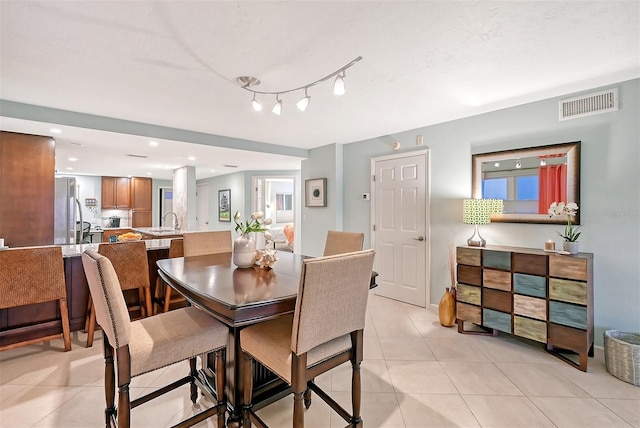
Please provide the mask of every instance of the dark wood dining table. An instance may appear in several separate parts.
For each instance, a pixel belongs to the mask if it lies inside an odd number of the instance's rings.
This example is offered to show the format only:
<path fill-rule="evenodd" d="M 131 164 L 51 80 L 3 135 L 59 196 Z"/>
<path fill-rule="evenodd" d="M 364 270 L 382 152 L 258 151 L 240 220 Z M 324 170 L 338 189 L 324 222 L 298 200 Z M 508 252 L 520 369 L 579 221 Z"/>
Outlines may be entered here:
<path fill-rule="evenodd" d="M 241 329 L 253 324 L 294 312 L 298 289 L 302 262 L 307 256 L 285 252 L 279 252 L 277 261 L 270 270 L 262 269 L 258 266 L 247 268 L 237 268 L 232 262 L 232 253 L 166 259 L 157 261 L 158 275 L 168 284 L 184 296 L 188 302 L 203 309 L 229 327 L 229 335 L 226 353 L 226 390 L 229 412 L 228 427 L 241 427 L 241 407 L 243 396 L 243 384 L 240 364 L 236 364 L 242 354 L 239 341 Z M 254 398 L 256 402 L 263 401 L 265 404 L 286 391 L 287 387 L 280 379 L 264 367 L 256 365 L 254 369 Z M 208 362 L 199 373 L 199 385 L 210 393 L 215 394 L 212 387 L 215 374 L 212 369 L 213 365 Z M 375 287 L 375 278 L 378 274 L 374 272 L 372 276 L 371 287 Z"/>
<path fill-rule="evenodd" d="M 157 262 L 159 276 L 168 284 L 184 296 L 190 303 L 203 309 L 229 327 L 229 337 L 226 352 L 226 392 L 230 411 L 228 427 L 241 426 L 241 406 L 243 394 L 240 365 L 235 362 L 242 357 L 238 334 L 243 327 L 289 313 L 294 311 L 298 289 L 300 272 L 305 256 L 283 252 L 278 254 L 278 260 L 269 271 L 256 266 L 251 268 L 237 268 L 232 262 L 232 254 L 228 253 L 182 258 L 165 259 Z M 269 394 L 282 383 L 265 368 L 260 368 L 253 377 L 257 393 Z M 199 374 L 201 386 L 211 391 L 212 379 L 215 375 L 211 368 L 203 368 Z"/>

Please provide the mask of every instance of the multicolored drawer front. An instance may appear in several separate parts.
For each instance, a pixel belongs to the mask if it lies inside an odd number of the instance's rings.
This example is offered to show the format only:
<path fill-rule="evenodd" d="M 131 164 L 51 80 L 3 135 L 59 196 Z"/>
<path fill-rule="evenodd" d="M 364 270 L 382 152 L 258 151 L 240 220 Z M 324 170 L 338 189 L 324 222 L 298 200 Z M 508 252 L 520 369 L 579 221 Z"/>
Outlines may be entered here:
<path fill-rule="evenodd" d="M 525 273 L 540 276 L 547 276 L 547 255 L 540 255 L 520 253 L 513 253 L 513 272 Z"/>
<path fill-rule="evenodd" d="M 479 287 L 471 286 L 463 284 L 457 284 L 457 300 L 463 302 L 477 305 L 481 305 L 481 288 Z"/>
<path fill-rule="evenodd" d="M 512 298 L 511 293 L 482 287 L 482 306 L 488 308 L 503 312 L 512 312 Z"/>
<path fill-rule="evenodd" d="M 500 269 L 510 271 L 511 269 L 511 252 L 501 251 L 483 250 L 483 258 L 482 263 L 484 267 Z"/>
<path fill-rule="evenodd" d="M 559 324 L 585 330 L 587 327 L 587 308 L 584 306 L 580 306 L 562 302 L 550 301 L 549 304 L 549 320 L 553 323 Z"/>
<path fill-rule="evenodd" d="M 514 273 L 513 278 L 514 293 L 538 297 L 542 298 L 546 298 L 546 277 L 537 276 L 518 273 Z"/>
<path fill-rule="evenodd" d="M 481 308 L 478 306 L 470 305 L 465 303 L 457 302 L 457 317 L 459 320 L 468 321 L 478 325 L 482 323 L 482 317 Z"/>
<path fill-rule="evenodd" d="M 512 333 L 511 326 L 511 314 L 492 310 L 490 309 L 483 308 L 483 325 L 486 327 L 496 329 L 508 333 Z"/>
<path fill-rule="evenodd" d="M 481 250 L 476 248 L 458 248 L 456 256 L 458 264 L 473 266 L 481 266 Z"/>
<path fill-rule="evenodd" d="M 550 299 L 584 305 L 587 305 L 587 284 L 583 282 L 553 278 L 549 278 L 549 295 Z"/>
<path fill-rule="evenodd" d="M 547 341 L 547 327 L 546 322 L 526 318 L 518 316 L 514 316 L 514 334 L 523 337 L 539 342 L 546 343 Z"/>
<path fill-rule="evenodd" d="M 588 277 L 588 259 L 561 255 L 551 255 L 549 258 L 549 276 L 564 278 L 587 281 Z"/>
<path fill-rule="evenodd" d="M 504 271 L 492 269 L 483 269 L 483 286 L 509 292 L 511 291 L 511 273 L 508 271 Z"/>
<path fill-rule="evenodd" d="M 545 321 L 547 320 L 547 304 L 546 299 L 542 299 L 517 294 L 513 296 L 514 314 L 521 315 Z"/>
<path fill-rule="evenodd" d="M 459 264 L 457 267 L 457 274 L 458 282 L 465 284 L 480 286 L 482 282 L 482 271 L 481 267 L 462 265 Z"/>

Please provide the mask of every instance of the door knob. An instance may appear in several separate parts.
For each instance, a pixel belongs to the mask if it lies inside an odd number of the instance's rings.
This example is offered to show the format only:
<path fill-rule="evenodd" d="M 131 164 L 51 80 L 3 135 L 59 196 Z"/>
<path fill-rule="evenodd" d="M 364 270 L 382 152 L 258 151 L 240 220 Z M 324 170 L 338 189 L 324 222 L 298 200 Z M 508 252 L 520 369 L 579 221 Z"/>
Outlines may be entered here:
<path fill-rule="evenodd" d="M 420 241 L 424 241 L 424 238 L 425 237 L 421 236 L 417 238 L 411 238 L 414 240 Z"/>

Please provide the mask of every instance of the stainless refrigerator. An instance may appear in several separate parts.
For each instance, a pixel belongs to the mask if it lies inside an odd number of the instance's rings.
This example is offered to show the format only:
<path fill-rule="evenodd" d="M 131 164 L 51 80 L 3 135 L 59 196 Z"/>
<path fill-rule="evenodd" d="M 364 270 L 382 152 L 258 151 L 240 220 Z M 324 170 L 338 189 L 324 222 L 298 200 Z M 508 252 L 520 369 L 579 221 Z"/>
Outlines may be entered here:
<path fill-rule="evenodd" d="M 78 192 L 75 178 L 55 178 L 55 185 L 54 224 L 54 244 L 64 245 L 69 244 L 81 243 L 81 228 L 83 223 L 81 206 L 78 197 Z"/>

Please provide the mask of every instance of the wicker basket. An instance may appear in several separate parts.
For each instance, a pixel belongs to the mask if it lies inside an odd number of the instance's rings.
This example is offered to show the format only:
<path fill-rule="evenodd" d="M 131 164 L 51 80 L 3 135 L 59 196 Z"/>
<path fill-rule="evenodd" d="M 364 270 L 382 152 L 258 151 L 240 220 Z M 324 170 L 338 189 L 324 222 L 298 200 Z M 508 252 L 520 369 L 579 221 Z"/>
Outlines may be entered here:
<path fill-rule="evenodd" d="M 623 332 L 616 330 L 609 330 L 604 332 L 604 350 L 606 367 L 608 372 L 619 379 L 640 387 L 640 334 L 636 333 Z"/>

